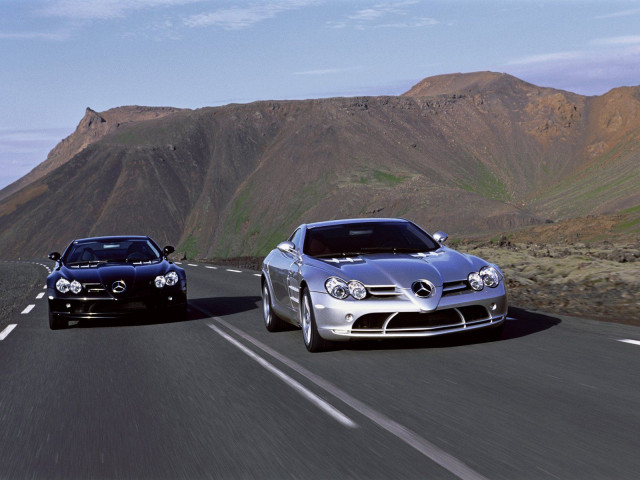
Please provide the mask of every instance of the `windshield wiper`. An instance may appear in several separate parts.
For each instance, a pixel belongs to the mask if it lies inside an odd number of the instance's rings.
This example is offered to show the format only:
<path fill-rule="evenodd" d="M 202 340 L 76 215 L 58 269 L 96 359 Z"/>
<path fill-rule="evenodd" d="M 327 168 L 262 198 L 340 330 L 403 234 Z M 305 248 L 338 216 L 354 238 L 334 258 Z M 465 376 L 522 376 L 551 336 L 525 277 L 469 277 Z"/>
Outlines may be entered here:
<path fill-rule="evenodd" d="M 65 265 L 70 266 L 76 266 L 85 265 L 90 266 L 102 264 L 108 262 L 105 260 L 91 260 L 89 261 L 84 261 L 70 262 Z"/>

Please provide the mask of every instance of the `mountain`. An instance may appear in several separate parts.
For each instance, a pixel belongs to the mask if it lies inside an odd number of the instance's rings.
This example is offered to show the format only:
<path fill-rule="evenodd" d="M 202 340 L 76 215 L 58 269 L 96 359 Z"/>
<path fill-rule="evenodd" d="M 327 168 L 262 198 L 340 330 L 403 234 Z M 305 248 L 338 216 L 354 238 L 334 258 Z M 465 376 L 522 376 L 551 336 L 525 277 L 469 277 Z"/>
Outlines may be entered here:
<path fill-rule="evenodd" d="M 83 236 L 124 233 L 149 234 L 162 243 L 172 243 L 190 256 L 222 256 L 264 254 L 302 222 L 357 216 L 400 216 L 412 219 L 431 231 L 442 229 L 455 236 L 499 232 L 589 215 L 631 214 L 612 227 L 637 233 L 640 211 L 640 87 L 620 88 L 598 97 L 586 97 L 564 91 L 538 87 L 505 74 L 482 72 L 426 78 L 402 96 L 341 98 L 295 101 L 267 101 L 194 110 L 148 109 L 149 117 L 123 122 L 118 116 L 136 107 L 124 107 L 106 113 L 87 112 L 67 150 L 56 147 L 39 172 L 25 187 L 0 195 L 0 244 L 3 257 L 39 256 L 64 247 L 69 240 Z"/>

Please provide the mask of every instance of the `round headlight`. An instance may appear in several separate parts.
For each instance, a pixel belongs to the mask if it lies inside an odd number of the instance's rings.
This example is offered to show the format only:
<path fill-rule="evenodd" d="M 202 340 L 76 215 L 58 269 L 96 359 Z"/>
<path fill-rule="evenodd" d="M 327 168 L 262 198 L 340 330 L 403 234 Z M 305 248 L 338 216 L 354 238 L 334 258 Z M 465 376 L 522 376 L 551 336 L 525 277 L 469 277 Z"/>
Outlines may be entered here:
<path fill-rule="evenodd" d="M 56 289 L 61 293 L 67 293 L 70 289 L 70 282 L 64 278 L 60 278 L 56 283 Z"/>
<path fill-rule="evenodd" d="M 472 289 L 478 291 L 482 290 L 484 287 L 483 279 L 482 278 L 478 273 L 474 272 L 470 273 L 468 277 L 468 281 Z"/>
<path fill-rule="evenodd" d="M 161 288 L 164 287 L 167 282 L 164 276 L 157 276 L 154 281 L 154 283 L 157 288 Z"/>
<path fill-rule="evenodd" d="M 166 285 L 169 286 L 173 286 L 177 284 L 179 280 L 178 274 L 175 272 L 170 272 L 165 275 Z"/>
<path fill-rule="evenodd" d="M 367 291 L 364 285 L 360 282 L 355 280 L 349 282 L 348 286 L 349 292 L 355 299 L 360 300 L 365 298 L 367 294 Z"/>
<path fill-rule="evenodd" d="M 349 288 L 344 280 L 336 277 L 332 277 L 327 279 L 325 283 L 325 287 L 328 293 L 335 298 L 340 299 L 345 299 L 349 294 Z"/>
<path fill-rule="evenodd" d="M 489 287 L 494 288 L 500 283 L 500 277 L 496 269 L 492 267 L 487 267 L 482 268 L 479 273 L 485 285 Z"/>
<path fill-rule="evenodd" d="M 69 288 L 74 294 L 79 294 L 82 289 L 81 283 L 76 280 L 74 280 L 70 283 Z"/>

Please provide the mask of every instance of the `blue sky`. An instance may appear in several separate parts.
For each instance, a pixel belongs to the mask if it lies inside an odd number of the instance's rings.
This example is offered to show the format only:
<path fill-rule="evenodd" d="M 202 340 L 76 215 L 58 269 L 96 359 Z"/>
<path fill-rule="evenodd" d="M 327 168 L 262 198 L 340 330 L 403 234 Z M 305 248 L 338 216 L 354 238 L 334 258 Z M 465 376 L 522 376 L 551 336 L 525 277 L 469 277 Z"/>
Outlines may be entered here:
<path fill-rule="evenodd" d="M 48 152 L 63 138 L 72 133 L 88 106 L 97 111 L 124 105 L 170 106 L 191 108 L 274 99 L 295 99 L 340 96 L 401 94 L 425 77 L 448 73 L 487 70 L 509 73 L 529 82 L 595 96 L 616 87 L 640 84 L 640 1 L 621 0 L 593 1 L 562 0 L 546 1 L 506 0 L 408 0 L 404 1 L 326 0 L 226 1 L 222 0 L 0 0 L 0 188 L 14 181 L 45 159 Z"/>

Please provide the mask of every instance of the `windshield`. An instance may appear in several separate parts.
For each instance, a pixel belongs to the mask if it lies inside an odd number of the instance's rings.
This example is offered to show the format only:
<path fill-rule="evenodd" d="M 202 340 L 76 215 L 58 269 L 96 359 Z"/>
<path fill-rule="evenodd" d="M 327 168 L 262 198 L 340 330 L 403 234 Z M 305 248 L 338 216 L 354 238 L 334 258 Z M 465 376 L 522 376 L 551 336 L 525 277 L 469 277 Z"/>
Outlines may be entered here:
<path fill-rule="evenodd" d="M 68 265 L 72 265 L 107 263 L 128 263 L 137 264 L 158 262 L 162 259 L 161 255 L 157 247 L 147 239 L 128 239 L 127 238 L 114 240 L 94 240 L 79 242 L 74 242 L 68 249 L 63 260 Z"/>
<path fill-rule="evenodd" d="M 368 253 L 401 252 L 424 252 L 438 249 L 439 245 L 429 236 L 410 222 L 364 222 L 308 228 L 305 239 L 303 252 L 308 255 L 318 257 L 353 255 Z"/>

